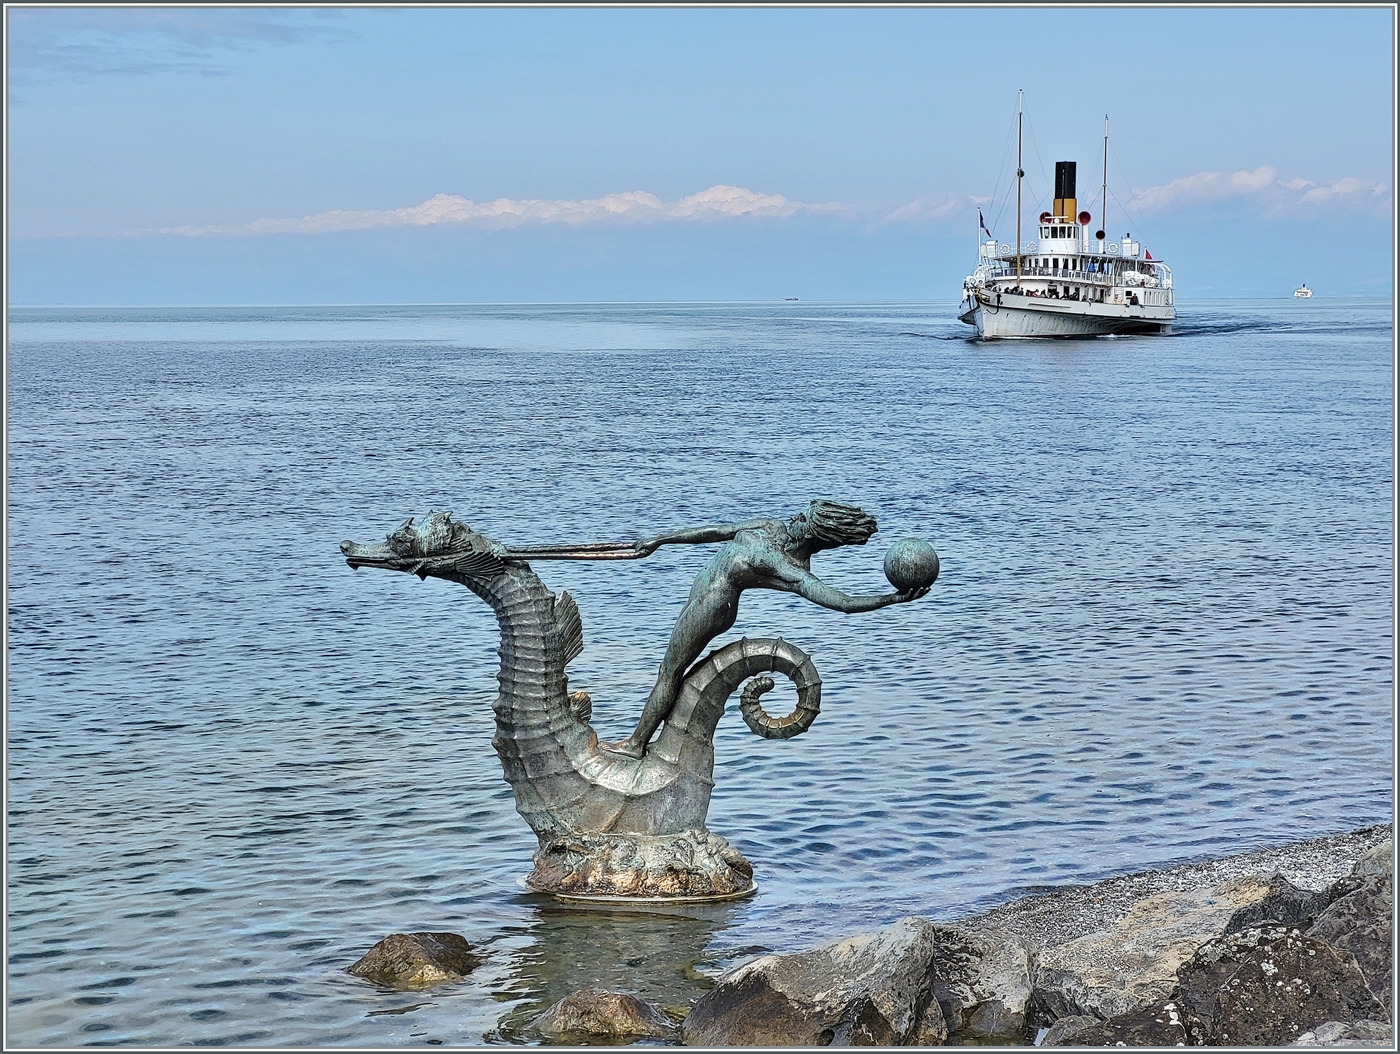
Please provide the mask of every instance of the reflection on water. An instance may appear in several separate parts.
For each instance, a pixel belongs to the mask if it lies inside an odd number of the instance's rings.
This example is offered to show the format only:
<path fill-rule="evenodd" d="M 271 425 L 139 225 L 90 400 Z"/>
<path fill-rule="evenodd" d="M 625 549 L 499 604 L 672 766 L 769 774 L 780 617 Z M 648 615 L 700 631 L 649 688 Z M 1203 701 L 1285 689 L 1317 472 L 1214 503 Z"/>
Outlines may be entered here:
<path fill-rule="evenodd" d="M 668 305 L 516 308 L 15 310 L 8 363 L 8 1038 L 18 1045 L 394 1045 L 522 1040 L 523 1022 L 570 988 L 601 982 L 684 1007 L 724 962 L 811 945 L 916 914 L 947 920 L 1033 889 L 1335 832 L 1389 819 L 1391 786 L 1391 364 L 1389 303 L 1322 301 L 1181 306 L 1180 336 L 974 345 L 947 305 Z M 508 544 L 606 540 L 799 509 L 813 496 L 858 502 L 882 524 L 871 544 L 818 555 L 813 571 L 852 593 L 885 591 L 880 561 L 894 539 L 928 537 L 944 561 L 934 592 L 917 603 L 846 617 L 776 592 L 746 594 L 732 636 L 783 636 L 810 653 L 823 679 L 822 714 L 808 732 L 788 742 L 758 740 L 732 712 L 719 722 L 711 825 L 753 863 L 760 893 L 709 914 L 636 918 L 564 908 L 520 892 L 536 842 L 517 814 L 491 744 L 499 636 L 489 609 L 459 585 L 346 568 L 336 548 L 437 508 Z M 713 549 L 677 545 L 637 562 L 540 566 L 545 584 L 578 599 L 586 642 L 569 679 L 592 695 L 599 734 L 619 739 L 632 728 L 692 579 Z M 487 951 L 487 962 L 462 983 L 418 995 L 381 991 L 343 970 L 387 933 L 451 929 Z"/>
<path fill-rule="evenodd" d="M 573 992 L 591 988 L 629 992 L 679 1021 L 694 1000 L 710 986 L 710 977 L 738 954 L 758 954 L 759 948 L 728 949 L 711 947 L 736 910 L 733 906 L 688 905 L 650 910 L 631 910 L 564 903 L 542 895 L 532 895 L 531 912 L 522 926 L 505 929 L 504 937 L 524 936 L 529 942 L 511 952 L 500 997 L 518 1001 L 486 1038 L 513 1042 L 540 1039 L 526 1027 L 539 1012 Z"/>

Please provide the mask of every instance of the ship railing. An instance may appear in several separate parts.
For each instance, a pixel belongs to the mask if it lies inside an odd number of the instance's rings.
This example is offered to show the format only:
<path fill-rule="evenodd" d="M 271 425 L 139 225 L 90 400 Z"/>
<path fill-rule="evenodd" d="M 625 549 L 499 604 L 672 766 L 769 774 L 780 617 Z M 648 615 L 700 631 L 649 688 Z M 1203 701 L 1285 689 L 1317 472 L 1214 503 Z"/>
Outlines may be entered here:
<path fill-rule="evenodd" d="M 1023 277 L 1049 278 L 1079 282 L 1095 286 L 1124 286 L 1130 288 L 1171 288 L 1170 271 L 1163 281 L 1150 275 L 1133 272 L 1142 276 L 1142 285 L 1131 285 L 1123 280 L 1127 276 L 1101 272 L 1023 264 L 1020 272 Z M 999 265 L 982 264 L 974 274 L 984 280 L 1016 276 L 1017 272 L 1013 263 L 998 262 Z"/>

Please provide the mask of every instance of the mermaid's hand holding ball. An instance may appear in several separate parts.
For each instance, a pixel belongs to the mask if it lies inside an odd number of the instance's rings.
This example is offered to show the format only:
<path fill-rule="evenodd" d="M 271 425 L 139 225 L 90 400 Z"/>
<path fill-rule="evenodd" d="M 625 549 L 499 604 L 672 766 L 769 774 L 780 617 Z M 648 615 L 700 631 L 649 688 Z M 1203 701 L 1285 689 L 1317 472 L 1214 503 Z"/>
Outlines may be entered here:
<path fill-rule="evenodd" d="M 940 565 L 937 553 L 928 542 L 917 539 L 906 539 L 895 542 L 889 549 L 884 561 L 884 571 L 888 580 L 899 592 L 901 602 L 912 601 L 927 594 L 939 575 Z"/>

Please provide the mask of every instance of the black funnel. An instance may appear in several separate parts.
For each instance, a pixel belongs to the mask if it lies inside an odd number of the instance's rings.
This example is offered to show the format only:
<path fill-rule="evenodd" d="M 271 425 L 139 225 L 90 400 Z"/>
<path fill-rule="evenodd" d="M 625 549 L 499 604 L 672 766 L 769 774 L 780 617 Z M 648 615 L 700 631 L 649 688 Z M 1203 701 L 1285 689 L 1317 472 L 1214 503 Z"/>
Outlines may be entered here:
<path fill-rule="evenodd" d="M 1057 161 L 1055 165 L 1055 186 L 1054 199 L 1071 199 L 1076 198 L 1076 161 Z"/>

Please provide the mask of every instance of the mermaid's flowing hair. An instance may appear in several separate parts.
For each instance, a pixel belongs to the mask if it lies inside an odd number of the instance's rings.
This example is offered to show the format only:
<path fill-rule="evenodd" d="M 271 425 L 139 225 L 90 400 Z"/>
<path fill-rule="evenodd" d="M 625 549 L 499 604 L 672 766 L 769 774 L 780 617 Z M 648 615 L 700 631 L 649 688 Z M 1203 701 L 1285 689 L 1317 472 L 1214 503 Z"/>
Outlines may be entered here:
<path fill-rule="evenodd" d="M 811 501 L 801 516 L 806 522 L 806 534 L 826 549 L 849 544 L 864 545 L 878 529 L 875 519 L 856 506 L 818 499 Z"/>

